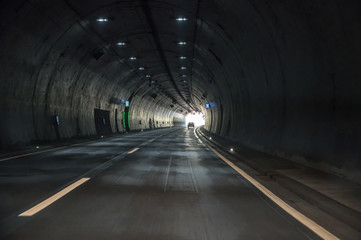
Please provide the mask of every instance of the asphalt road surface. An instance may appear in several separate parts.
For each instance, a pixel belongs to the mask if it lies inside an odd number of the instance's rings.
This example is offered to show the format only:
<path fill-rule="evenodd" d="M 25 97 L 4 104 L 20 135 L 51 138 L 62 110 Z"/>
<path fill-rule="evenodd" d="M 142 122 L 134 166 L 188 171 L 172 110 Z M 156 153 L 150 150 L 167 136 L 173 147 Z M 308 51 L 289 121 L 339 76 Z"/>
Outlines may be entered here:
<path fill-rule="evenodd" d="M 252 187 L 247 181 L 199 142 L 192 129 L 180 128 L 171 128 L 115 136 L 84 144 L 8 160 L 0 162 L 0 239 L 62 239 L 130 239 L 185 240 L 218 239 L 222 240 L 241 239 L 319 239 L 319 238 Z M 36 205 L 35 213 L 27 213 Z"/>

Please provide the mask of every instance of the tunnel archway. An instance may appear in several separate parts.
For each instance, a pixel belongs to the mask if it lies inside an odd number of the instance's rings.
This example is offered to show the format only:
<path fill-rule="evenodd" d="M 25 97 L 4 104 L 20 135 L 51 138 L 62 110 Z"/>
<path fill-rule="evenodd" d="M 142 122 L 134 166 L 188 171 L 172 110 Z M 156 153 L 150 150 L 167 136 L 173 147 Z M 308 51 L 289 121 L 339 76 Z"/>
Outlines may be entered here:
<path fill-rule="evenodd" d="M 129 122 L 133 130 L 156 127 L 169 127 L 183 121 L 185 114 L 194 111 L 203 111 L 206 117 L 205 130 L 235 140 L 240 144 L 317 168 L 338 173 L 353 179 L 359 179 L 361 142 L 360 83 L 361 72 L 358 68 L 361 58 L 359 14 L 360 2 L 355 0 L 344 3 L 336 0 L 324 2 L 302 1 L 232 1 L 225 3 L 221 1 L 86 1 L 73 1 L 4 1 L 3 6 L 0 44 L 1 48 L 1 146 L 5 147 L 37 140 L 56 140 L 52 118 L 56 113 L 62 121 L 59 131 L 60 138 L 70 138 L 81 134 L 87 136 L 97 134 L 94 116 L 94 109 L 109 111 L 110 132 L 124 131 L 119 113 L 125 110 L 124 101 L 133 95 L 129 116 Z M 205 103 L 210 103 L 210 109 L 205 109 Z"/>

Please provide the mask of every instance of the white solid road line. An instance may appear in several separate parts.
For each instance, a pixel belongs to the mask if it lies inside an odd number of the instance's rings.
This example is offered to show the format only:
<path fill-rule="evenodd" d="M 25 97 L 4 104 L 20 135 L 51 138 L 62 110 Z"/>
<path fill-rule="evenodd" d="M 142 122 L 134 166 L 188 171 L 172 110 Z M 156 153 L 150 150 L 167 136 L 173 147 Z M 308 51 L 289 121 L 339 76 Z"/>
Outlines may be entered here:
<path fill-rule="evenodd" d="M 90 179 L 91 178 L 81 178 L 81 179 L 65 188 L 52 196 L 43 201 L 35 206 L 24 212 L 18 215 L 18 216 L 25 217 L 32 216 L 50 205 L 73 190 Z"/>
<path fill-rule="evenodd" d="M 131 154 L 140 149 L 138 148 L 134 148 L 134 149 L 128 152 L 128 154 Z"/>
<path fill-rule="evenodd" d="M 98 141 L 99 140 L 92 140 L 87 142 L 74 144 L 66 146 L 58 147 L 45 150 L 33 152 L 25 154 L 18 155 L 1 159 L 0 158 L 0 162 L 13 159 L 29 156 L 38 154 L 47 152 L 59 150 L 73 147 L 81 145 L 83 145 Z M 101 140 L 103 139 L 98 139 Z"/>
<path fill-rule="evenodd" d="M 208 148 L 212 151 L 220 158 L 236 171 L 266 196 L 272 201 L 289 214 L 320 237 L 326 240 L 339 240 L 339 238 L 334 235 L 315 222 L 304 215 L 285 202 L 264 186 L 241 169 L 209 145 L 205 146 L 205 145 L 197 135 L 196 130 L 194 130 L 194 133 L 197 138 L 204 146 Z"/>
<path fill-rule="evenodd" d="M 19 155 L 14 156 L 1 159 L 0 158 L 0 162 L 13 159 L 20 158 L 22 157 L 34 155 L 47 152 L 57 150 L 63 149 L 71 146 L 63 146 L 65 147 L 61 147 L 50 149 L 45 150 L 41 151 L 34 152 L 25 154 Z"/>
<path fill-rule="evenodd" d="M 213 148 L 209 146 L 206 146 L 210 149 L 220 158 L 241 175 L 254 186 L 275 203 L 281 208 L 289 214 L 308 228 L 320 237 L 327 240 L 335 240 L 340 239 L 329 232 L 321 226 L 298 211 L 281 199 L 260 183 L 245 172 L 225 157 Z"/>

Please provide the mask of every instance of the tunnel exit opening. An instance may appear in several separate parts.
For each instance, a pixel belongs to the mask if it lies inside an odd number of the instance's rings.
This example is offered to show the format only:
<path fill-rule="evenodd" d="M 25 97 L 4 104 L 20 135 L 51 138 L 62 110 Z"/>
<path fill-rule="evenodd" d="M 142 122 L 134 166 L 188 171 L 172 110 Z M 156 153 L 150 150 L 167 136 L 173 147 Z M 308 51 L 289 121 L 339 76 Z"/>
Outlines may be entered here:
<path fill-rule="evenodd" d="M 186 117 L 186 125 L 187 127 L 189 122 L 193 122 L 195 126 L 201 126 L 205 124 L 205 118 L 203 113 L 199 112 L 192 112 L 194 113 L 189 113 Z"/>

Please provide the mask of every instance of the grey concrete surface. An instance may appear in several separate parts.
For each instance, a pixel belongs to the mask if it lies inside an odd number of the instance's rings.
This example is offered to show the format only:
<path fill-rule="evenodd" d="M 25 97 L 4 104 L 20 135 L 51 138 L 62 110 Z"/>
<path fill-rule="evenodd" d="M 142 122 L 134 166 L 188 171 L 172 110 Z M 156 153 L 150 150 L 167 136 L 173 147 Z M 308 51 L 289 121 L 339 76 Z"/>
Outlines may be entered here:
<path fill-rule="evenodd" d="M 327 174 L 323 174 L 310 169 L 285 169 L 276 171 L 296 181 L 301 183 L 306 186 L 329 197 L 358 212 L 361 213 L 361 208 L 360 204 L 361 200 L 361 185 L 356 183 Z"/>
<path fill-rule="evenodd" d="M 26 162 L 29 163 L 38 161 L 37 168 L 44 171 L 40 176 L 38 170 L 31 171 L 39 178 L 50 178 L 62 184 L 103 162 L 128 148 L 131 149 L 141 144 L 140 149 L 132 154 L 128 154 L 114 162 L 110 167 L 100 172 L 86 183 L 35 215 L 24 220 L 18 217 L 12 222 L 23 221 L 9 234 L 0 239 L 151 239 L 196 239 L 314 239 L 318 238 L 251 187 L 246 181 L 222 161 L 200 144 L 194 135 L 193 129 L 178 128 L 139 133 L 132 136 L 124 136 L 62 151 L 55 151 L 40 157 L 0 163 L 9 166 Z M 11 177 L 6 177 L 8 182 L 2 186 L 6 194 L 13 191 L 7 185 L 20 186 L 27 182 L 27 187 L 21 190 L 28 193 L 23 202 L 14 202 L 12 211 L 29 208 L 36 197 L 41 198 L 40 189 L 45 195 L 55 189 L 57 184 L 49 183 L 48 189 L 44 189 L 44 181 L 32 182 L 26 181 L 34 176 L 21 176 L 14 174 L 23 172 L 18 168 Z M 71 172 L 66 180 L 51 169 L 58 166 L 58 161 L 66 161 L 58 171 Z M 146 142 L 157 136 L 162 136 L 149 143 Z M 0 198 L 0 206 L 4 206 L 4 198 Z M 53 157 L 57 155 L 62 156 L 62 160 Z M 19 196 L 21 191 L 15 191 Z M 35 197 L 30 201 L 30 195 Z M 81 171 L 79 165 L 83 166 Z"/>

